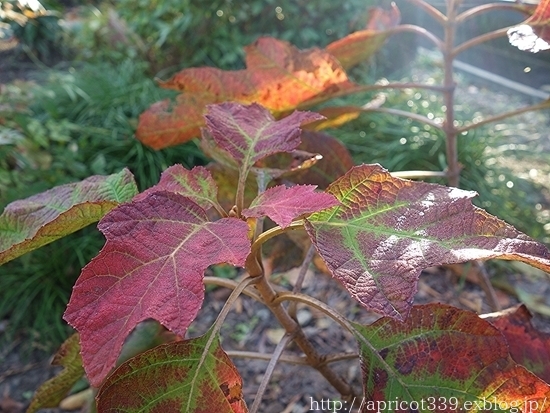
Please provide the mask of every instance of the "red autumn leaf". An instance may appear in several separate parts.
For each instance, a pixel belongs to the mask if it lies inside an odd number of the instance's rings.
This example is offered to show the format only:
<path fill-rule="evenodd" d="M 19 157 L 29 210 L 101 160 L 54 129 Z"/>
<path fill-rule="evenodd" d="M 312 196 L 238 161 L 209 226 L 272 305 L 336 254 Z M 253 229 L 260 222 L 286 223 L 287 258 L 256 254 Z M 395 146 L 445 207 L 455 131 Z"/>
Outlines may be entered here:
<path fill-rule="evenodd" d="M 460 411 L 499 411 L 550 412 L 550 386 L 542 380 L 511 359 L 505 339 L 497 329 L 473 313 L 442 304 L 429 304 L 412 308 L 409 318 L 402 322 L 385 317 L 368 326 L 354 325 L 357 330 L 356 338 L 359 342 L 364 391 L 361 412 L 388 411 L 455 412 Z M 398 407 L 388 407 L 388 402 L 401 403 Z"/>
<path fill-rule="evenodd" d="M 310 213 L 331 207 L 339 204 L 335 197 L 329 194 L 320 192 L 314 192 L 317 187 L 314 185 L 299 185 L 291 187 L 287 187 L 280 185 L 269 189 L 256 197 L 252 202 L 249 208 L 242 211 L 242 214 L 246 217 L 256 217 L 267 216 L 283 228 L 287 227 L 296 218 L 304 214 Z"/>
<path fill-rule="evenodd" d="M 502 333 L 506 339 L 511 355 L 515 362 L 520 364 L 550 384 L 550 365 L 547 360 L 550 360 L 550 334 L 539 331 L 532 325 L 531 320 L 532 316 L 525 305 L 520 305 L 518 307 L 506 310 L 494 315 L 490 315 L 483 318 L 488 321 Z"/>
<path fill-rule="evenodd" d="M 473 205 L 470 200 L 476 193 L 427 183 L 409 181 L 393 177 L 378 165 L 363 165 L 354 168 L 327 188 L 326 192 L 332 194 L 341 202 L 341 206 L 315 213 L 306 219 L 306 228 L 320 255 L 326 263 L 333 276 L 340 280 L 353 297 L 370 310 L 401 320 L 405 319 L 411 307 L 420 273 L 425 268 L 436 265 L 457 263 L 480 259 L 496 258 L 521 261 L 550 272 L 550 253 L 547 248 L 504 222 Z"/>
<path fill-rule="evenodd" d="M 209 265 L 225 262 L 242 266 L 250 250 L 250 243 L 247 237 L 248 226 L 242 221 L 235 218 L 227 218 L 208 223 L 205 211 L 192 201 L 178 194 L 169 192 L 156 192 L 139 201 L 123 205 L 113 210 L 102 219 L 98 226 L 107 238 L 106 244 L 99 254 L 85 267 L 76 283 L 64 318 L 80 332 L 84 365 L 92 386 L 98 386 L 115 364 L 125 338 L 139 322 L 148 318 L 156 319 L 176 334 L 182 336 L 200 309 L 204 297 L 203 274 Z"/>
<path fill-rule="evenodd" d="M 205 117 L 209 135 L 217 144 L 237 161 L 242 175 L 246 175 L 255 162 L 275 153 L 294 150 L 300 143 L 300 124 L 323 118 L 319 115 L 311 112 L 295 112 L 280 120 L 276 121 L 268 110 L 255 103 L 248 106 L 244 106 L 236 103 L 224 103 L 208 106 L 208 112 Z"/>
<path fill-rule="evenodd" d="M 134 198 L 134 201 L 142 200 L 152 193 L 166 191 L 178 193 L 190 199 L 203 208 L 208 209 L 211 207 L 218 207 L 217 196 L 217 186 L 209 171 L 205 168 L 201 166 L 194 167 L 192 170 L 187 170 L 181 165 L 177 164 L 170 167 L 162 173 L 159 183 L 148 189 Z"/>
<path fill-rule="evenodd" d="M 385 10 L 379 7 L 375 8 L 371 11 L 366 30 L 357 31 L 328 45 L 325 50 L 337 59 L 345 69 L 350 68 L 361 62 L 366 60 L 376 52 L 383 44 L 389 35 L 386 31 L 398 25 L 401 19 L 400 12 L 396 5 L 392 2 L 391 10 Z"/>
<path fill-rule="evenodd" d="M 44 192 L 25 199 L 13 202 L 6 207 L 0 218 L 0 264 L 4 263 L 76 231 L 99 220 L 109 211 L 121 203 L 128 201 L 138 192 L 133 176 L 129 170 L 125 169 L 119 173 L 108 176 L 92 176 L 82 181 L 58 186 Z"/>
<path fill-rule="evenodd" d="M 219 338 L 208 334 L 198 338 L 161 345 L 137 356 L 122 364 L 106 381 L 98 393 L 98 411 L 151 412 L 226 413 L 244 413 L 248 411 L 242 395 L 242 379 L 233 363 L 220 346 Z"/>
<path fill-rule="evenodd" d="M 25 413 L 35 413 L 41 409 L 57 407 L 74 385 L 84 374 L 80 352 L 79 338 L 78 334 L 74 334 L 65 341 L 57 352 L 52 361 L 52 365 L 57 365 L 65 367 L 56 376 L 43 383 L 36 392 L 29 406 Z"/>
<path fill-rule="evenodd" d="M 214 68 L 195 68 L 185 69 L 175 75 L 169 80 L 160 84 L 163 87 L 183 92 L 172 105 L 169 101 L 156 103 L 141 115 L 136 133 L 137 138 L 146 145 L 159 149 L 184 142 L 200 135 L 200 127 L 204 125 L 203 115 L 206 105 L 229 101 L 236 101 L 244 104 L 257 103 L 276 113 L 291 111 L 306 103 L 313 105 L 344 91 L 352 91 L 357 87 L 347 79 L 347 75 L 335 58 L 323 50 L 315 49 L 301 51 L 286 42 L 270 38 L 260 38 L 253 44 L 245 48 L 247 69 L 236 71 L 225 71 Z"/>
<path fill-rule="evenodd" d="M 513 27 L 507 31 L 510 43 L 522 50 L 536 53 L 545 50 L 550 49 L 550 0 L 540 0 L 535 12 L 525 21 L 521 25 Z"/>

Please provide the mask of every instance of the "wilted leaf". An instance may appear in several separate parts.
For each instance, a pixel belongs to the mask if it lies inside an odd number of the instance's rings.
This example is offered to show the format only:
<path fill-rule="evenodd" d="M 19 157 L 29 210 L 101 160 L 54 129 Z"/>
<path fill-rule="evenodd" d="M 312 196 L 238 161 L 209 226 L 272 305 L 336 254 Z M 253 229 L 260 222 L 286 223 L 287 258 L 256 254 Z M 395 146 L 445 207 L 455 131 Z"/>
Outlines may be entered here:
<path fill-rule="evenodd" d="M 470 200 L 476 193 L 422 182 L 415 182 L 392 177 L 387 171 L 377 165 L 364 165 L 354 168 L 326 189 L 341 202 L 340 206 L 312 214 L 306 221 L 306 228 L 319 253 L 326 263 L 333 276 L 340 280 L 351 295 L 368 309 L 402 320 L 407 316 L 417 289 L 418 278 L 422 269 L 436 265 L 456 263 L 479 259 L 497 258 L 521 261 L 550 272 L 550 253 L 546 247 L 518 231 L 511 226 L 473 205 Z"/>
<path fill-rule="evenodd" d="M 74 385 L 84 374 L 80 352 L 79 338 L 78 334 L 72 334 L 62 345 L 52 360 L 52 365 L 57 365 L 65 367 L 57 375 L 44 383 L 40 387 L 36 392 L 26 412 L 27 413 L 34 413 L 41 409 L 52 407 L 57 407 Z"/>
<path fill-rule="evenodd" d="M 98 393 L 98 411 L 150 412 L 227 413 L 243 413 L 248 411 L 242 395 L 242 379 L 234 365 L 220 346 L 219 338 L 208 334 L 198 338 L 161 345 L 137 356 L 123 364 L 108 378 Z"/>
<path fill-rule="evenodd" d="M 357 31 L 328 45 L 325 50 L 337 59 L 345 69 L 350 68 L 363 61 L 365 61 L 377 51 L 378 51 L 389 35 L 385 31 L 398 25 L 401 19 L 400 13 L 395 3 L 392 3 L 391 10 L 387 10 L 377 7 L 372 10 L 366 30 Z"/>
<path fill-rule="evenodd" d="M 221 103 L 223 104 L 209 106 L 207 115 L 205 117 L 208 131 L 212 138 L 220 147 L 226 151 L 238 162 L 242 176 L 246 176 L 255 162 L 277 152 L 291 151 L 300 144 L 301 124 L 322 118 L 319 114 L 308 112 L 295 112 L 289 116 L 277 121 L 273 117 L 268 110 L 256 104 L 245 106 L 235 103 Z"/>
<path fill-rule="evenodd" d="M 550 384 L 550 365 L 547 360 L 550 360 L 550 334 L 545 333 L 538 330 L 532 325 L 531 320 L 532 316 L 525 305 L 518 306 L 487 317 L 483 317 L 499 330 L 504 336 L 507 342 L 512 358 L 515 362 L 525 367 L 530 371 Z"/>
<path fill-rule="evenodd" d="M 72 183 L 55 187 L 49 190 L 22 200 L 15 201 L 8 205 L 0 217 L 0 264 L 4 263 L 76 231 L 100 219 L 108 212 L 121 203 L 128 201 L 137 193 L 137 188 L 132 175 L 129 170 L 125 169 L 119 173 L 108 176 L 93 176 L 80 182 Z"/>
<path fill-rule="evenodd" d="M 321 102 L 339 93 L 355 90 L 356 86 L 348 80 L 347 75 L 335 58 L 325 51 L 318 49 L 312 49 L 301 51 L 286 42 L 271 38 L 261 38 L 245 48 L 247 70 L 225 71 L 209 67 L 184 69 L 169 80 L 161 83 L 162 87 L 177 90 L 184 94 L 172 104 L 168 101 L 156 103 L 141 115 L 136 133 L 137 138 L 146 145 L 159 149 L 184 142 L 200 135 L 200 127 L 204 125 L 205 105 L 230 101 L 246 104 L 257 103 L 276 113 L 289 112 L 306 103 L 310 105 Z"/>
<path fill-rule="evenodd" d="M 217 199 L 217 186 L 209 171 L 205 168 L 201 166 L 194 167 L 192 170 L 185 169 L 182 165 L 177 164 L 170 167 L 163 172 L 158 184 L 148 189 L 134 198 L 135 201 L 142 200 L 150 194 L 157 192 L 166 191 L 178 193 L 190 199 L 200 206 L 205 209 L 218 206 Z"/>
<path fill-rule="evenodd" d="M 316 185 L 298 185 L 293 187 L 277 186 L 269 189 L 256 197 L 252 202 L 249 208 L 242 211 L 242 214 L 246 217 L 256 217 L 267 216 L 283 228 L 287 227 L 293 220 L 304 214 L 322 210 L 339 204 L 335 197 L 329 194 L 320 192 L 315 192 Z"/>
<path fill-rule="evenodd" d="M 550 411 L 548 400 L 550 396 L 550 386 L 539 378 L 514 362 L 511 358 L 504 338 L 496 328 L 473 313 L 441 304 L 432 304 L 413 307 L 409 317 L 404 323 L 385 317 L 368 326 L 353 325 L 357 328 L 365 396 L 361 412 L 383 411 L 389 412 L 398 410 L 388 406 L 388 401 L 401 402 L 401 411 L 444 412 L 471 411 L 505 411 L 542 412 Z"/>
<path fill-rule="evenodd" d="M 541 0 L 532 16 L 520 25 L 510 28 L 507 33 L 511 44 L 522 50 L 536 53 L 545 50 L 550 49 L 550 0 Z"/>
<path fill-rule="evenodd" d="M 91 384 L 98 386 L 114 365 L 126 336 L 141 321 L 148 318 L 156 319 L 176 334 L 182 336 L 200 309 L 204 296 L 203 274 L 209 265 L 225 262 L 242 266 L 250 250 L 250 243 L 247 237 L 248 225 L 237 218 L 226 218 L 213 222 L 208 222 L 205 211 L 192 201 L 178 194 L 169 192 L 159 192 L 148 195 L 145 199 L 118 207 L 105 216 L 97 226 L 107 237 L 106 244 L 99 254 L 83 270 L 75 286 L 64 318 L 80 332 L 84 365 Z"/>

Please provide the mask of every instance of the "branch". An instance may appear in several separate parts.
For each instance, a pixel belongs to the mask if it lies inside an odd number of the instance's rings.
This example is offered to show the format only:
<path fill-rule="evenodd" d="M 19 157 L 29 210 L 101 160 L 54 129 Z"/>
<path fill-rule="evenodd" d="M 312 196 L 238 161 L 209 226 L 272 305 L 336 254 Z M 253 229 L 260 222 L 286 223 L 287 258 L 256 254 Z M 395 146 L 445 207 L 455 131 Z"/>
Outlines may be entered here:
<path fill-rule="evenodd" d="M 454 48 L 451 55 L 454 59 L 457 55 L 470 48 L 491 40 L 499 38 L 505 36 L 510 28 L 515 26 L 511 26 L 503 28 L 478 36 L 467 41 Z"/>
<path fill-rule="evenodd" d="M 391 114 L 399 116 L 407 117 L 429 125 L 437 129 L 442 130 L 443 128 L 441 124 L 437 123 L 422 115 L 409 112 L 397 109 L 389 108 L 383 108 L 385 107 L 378 108 L 361 108 L 361 112 L 377 112 Z"/>
<path fill-rule="evenodd" d="M 205 285 L 215 285 L 228 288 L 232 290 L 236 289 L 238 287 L 239 283 L 235 281 L 230 279 L 211 276 L 205 276 L 203 280 Z M 254 291 L 250 289 L 246 288 L 242 293 L 246 295 L 263 304 L 263 299 Z"/>
<path fill-rule="evenodd" d="M 540 103 L 513 110 L 508 112 L 485 119 L 479 122 L 470 124 L 461 128 L 457 129 L 457 133 L 459 134 L 463 132 L 471 130 L 483 125 L 494 122 L 498 121 L 527 112 L 549 108 L 550 108 L 550 98 Z"/>
<path fill-rule="evenodd" d="M 282 353 L 289 342 L 293 338 L 292 335 L 286 334 L 279 342 L 276 347 L 269 362 L 261 382 L 254 401 L 249 413 L 257 413 L 260 406 L 261 401 L 266 390 L 270 379 L 276 366 L 278 361 L 282 355 Z"/>
<path fill-rule="evenodd" d="M 417 34 L 426 38 L 433 43 L 439 50 L 443 50 L 444 46 L 444 42 L 432 33 L 424 28 L 416 25 L 408 24 L 402 24 L 390 29 L 385 30 L 380 33 L 386 33 L 390 35 L 402 32 L 409 32 Z"/>
<path fill-rule="evenodd" d="M 255 359 L 268 361 L 272 358 L 272 354 L 268 353 L 263 353 L 248 351 L 228 350 L 226 352 L 229 357 L 236 358 Z M 325 355 L 325 364 L 341 361 L 357 359 L 359 355 L 355 353 L 334 353 L 336 354 Z M 279 361 L 281 362 L 298 365 L 309 365 L 305 356 L 283 355 L 280 356 Z"/>
<path fill-rule="evenodd" d="M 459 25 L 468 19 L 485 12 L 496 10 L 512 10 L 517 11 L 524 14 L 528 14 L 524 10 L 525 6 L 515 3 L 491 3 L 474 7 L 464 12 L 457 16 L 456 21 Z"/>
<path fill-rule="evenodd" d="M 433 6 L 425 1 L 421 0 L 407 0 L 408 2 L 420 7 L 432 17 L 439 23 L 443 25 L 447 22 L 447 17 L 437 9 Z"/>
<path fill-rule="evenodd" d="M 395 177 L 406 179 L 431 178 L 436 177 L 441 177 L 445 178 L 449 175 L 444 171 L 398 171 L 396 172 L 390 172 L 391 175 Z"/>

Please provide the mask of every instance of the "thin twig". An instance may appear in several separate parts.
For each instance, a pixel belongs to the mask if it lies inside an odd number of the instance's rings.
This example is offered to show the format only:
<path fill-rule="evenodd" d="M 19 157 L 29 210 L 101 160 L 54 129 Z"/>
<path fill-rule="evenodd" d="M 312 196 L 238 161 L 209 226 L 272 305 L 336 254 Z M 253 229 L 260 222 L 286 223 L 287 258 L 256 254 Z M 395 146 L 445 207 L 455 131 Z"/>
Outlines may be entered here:
<path fill-rule="evenodd" d="M 269 361 L 273 354 L 248 351 L 227 350 L 226 352 L 228 356 L 235 358 L 239 358 L 263 360 Z M 324 356 L 324 363 L 327 364 L 335 362 L 356 359 L 359 357 L 357 353 L 337 353 Z M 281 362 L 298 365 L 309 365 L 305 356 L 283 355 L 278 359 Z"/>
<path fill-rule="evenodd" d="M 232 290 L 238 287 L 239 283 L 236 281 L 230 279 L 211 276 L 205 276 L 203 280 L 204 284 L 209 285 L 215 285 L 228 288 Z M 263 304 L 263 299 L 254 291 L 247 287 L 242 293 L 246 295 Z"/>
<path fill-rule="evenodd" d="M 257 413 L 261 403 L 262 399 L 278 361 L 287 345 L 293 339 L 292 335 L 286 334 L 279 342 L 276 347 L 269 362 L 257 392 L 252 406 L 249 413 Z"/>
<path fill-rule="evenodd" d="M 416 120 L 425 124 L 427 124 L 437 129 L 442 130 L 443 128 L 441 123 L 437 123 L 422 115 L 410 112 L 397 109 L 380 107 L 381 108 L 369 108 L 361 109 L 362 112 L 374 112 L 385 113 L 405 117 Z"/>
<path fill-rule="evenodd" d="M 443 177 L 443 178 L 447 177 L 447 172 L 443 171 L 419 171 L 413 170 L 415 171 L 405 171 L 389 172 L 394 177 L 406 179 L 432 178 L 439 177 Z"/>
<path fill-rule="evenodd" d="M 502 28 L 473 38 L 463 43 L 456 47 L 452 51 L 452 57 L 454 58 L 459 54 L 470 48 L 491 40 L 506 36 L 508 30 L 513 26 L 508 27 Z"/>
<path fill-rule="evenodd" d="M 313 244 L 311 244 L 302 263 L 295 285 L 293 288 L 293 292 L 297 293 L 301 291 L 304 280 L 312 260 L 315 254 L 315 248 Z M 296 319 L 297 304 L 295 302 L 291 302 L 288 309 L 288 313 L 292 318 Z"/>
<path fill-rule="evenodd" d="M 517 11 L 523 14 L 527 14 L 523 10 L 525 6 L 517 3 L 488 3 L 490 4 L 485 4 L 471 8 L 457 16 L 456 21 L 459 24 L 477 15 L 481 14 L 485 12 L 497 10 L 510 10 Z"/>
<path fill-rule="evenodd" d="M 447 20 L 447 17 L 437 9 L 435 7 L 423 0 L 408 0 L 408 2 L 413 4 L 421 8 L 437 21 L 442 25 L 444 25 Z"/>
<path fill-rule="evenodd" d="M 486 124 L 495 122 L 527 112 L 549 108 L 550 108 L 550 98 L 540 103 L 532 105 L 527 106 L 523 108 L 517 109 L 507 112 L 491 117 L 485 119 L 479 122 L 470 124 L 463 127 L 457 129 L 458 134 L 478 127 Z"/>
<path fill-rule="evenodd" d="M 489 279 L 489 276 L 482 262 L 480 261 L 474 261 L 474 264 L 480 284 L 485 293 L 488 303 L 493 311 L 499 311 L 502 309 L 496 295 L 496 293 Z"/>

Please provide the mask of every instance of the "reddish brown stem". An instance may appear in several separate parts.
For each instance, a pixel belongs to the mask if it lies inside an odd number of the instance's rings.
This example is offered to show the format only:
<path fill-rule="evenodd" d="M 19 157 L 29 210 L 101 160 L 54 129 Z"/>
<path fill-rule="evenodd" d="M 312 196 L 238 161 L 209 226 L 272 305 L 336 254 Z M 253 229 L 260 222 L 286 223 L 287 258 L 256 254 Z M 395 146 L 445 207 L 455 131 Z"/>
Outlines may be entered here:
<path fill-rule="evenodd" d="M 451 53 L 454 59 L 457 55 L 470 48 L 491 40 L 497 39 L 506 35 L 511 26 L 493 31 L 476 37 L 469 40 L 456 47 Z"/>
<path fill-rule="evenodd" d="M 448 166 L 448 184 L 455 187 L 459 187 L 459 179 L 460 169 L 458 161 L 457 140 L 457 131 L 454 122 L 455 118 L 454 113 L 454 92 L 456 84 L 454 80 L 453 63 L 453 52 L 456 30 L 456 21 L 457 7 L 454 0 L 448 0 L 447 21 L 445 25 L 443 56 L 444 66 L 444 86 L 445 90 L 443 93 L 444 103 L 446 107 L 445 120 L 443 126 L 443 130 L 446 136 L 446 155 Z"/>
<path fill-rule="evenodd" d="M 459 25 L 460 24 L 473 17 L 481 14 L 485 12 L 497 10 L 512 10 L 517 11 L 523 14 L 529 14 L 524 11 L 525 7 L 524 5 L 511 3 L 490 3 L 474 7 L 464 12 L 457 16 L 456 21 Z"/>

